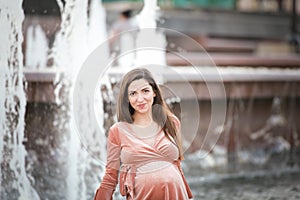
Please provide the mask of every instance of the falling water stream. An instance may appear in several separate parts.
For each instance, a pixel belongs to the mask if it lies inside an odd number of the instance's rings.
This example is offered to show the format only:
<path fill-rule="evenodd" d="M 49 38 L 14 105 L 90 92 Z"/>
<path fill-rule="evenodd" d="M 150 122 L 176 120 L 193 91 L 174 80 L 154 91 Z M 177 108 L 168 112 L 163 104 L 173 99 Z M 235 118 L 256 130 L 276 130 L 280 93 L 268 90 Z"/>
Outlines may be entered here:
<path fill-rule="evenodd" d="M 66 199 L 90 199 L 93 195 L 99 183 L 99 179 L 97 177 L 101 176 L 101 168 L 103 170 L 101 164 L 94 168 L 94 160 L 86 149 L 82 146 L 82 142 L 87 142 L 92 144 L 96 130 L 94 126 L 91 126 L 90 121 L 92 121 L 91 116 L 93 114 L 92 105 L 87 102 L 85 98 L 84 91 L 82 91 L 82 95 L 78 97 L 79 104 L 75 105 L 81 107 L 81 111 L 78 115 L 81 121 L 75 121 L 73 112 L 73 92 L 77 74 L 88 55 L 105 40 L 105 13 L 103 8 L 98 1 L 83 1 L 69 0 L 67 1 L 57 1 L 62 14 L 62 18 L 61 29 L 58 33 L 55 41 L 52 55 L 56 61 L 55 65 L 65 70 L 65 77 L 64 82 L 60 83 L 67 88 L 67 92 L 68 96 L 63 103 L 67 106 L 67 112 L 69 112 L 70 119 L 66 119 L 67 131 L 68 139 L 61 145 L 68 151 L 67 160 L 67 168 L 68 174 L 66 182 L 67 188 Z M 96 145 L 101 156 L 105 156 L 105 141 L 102 137 Z M 101 116 L 104 114 L 100 112 L 97 114 Z M 80 127 L 76 126 L 76 123 L 80 123 Z M 101 57 L 105 57 L 104 53 Z M 61 111 L 66 113 L 66 110 Z M 88 10 L 90 11 L 88 16 Z M 98 91 L 98 97 L 100 95 Z"/>
<path fill-rule="evenodd" d="M 26 173 L 25 162 L 26 151 L 23 144 L 24 136 L 24 121 L 26 101 L 23 83 L 23 65 L 22 63 L 23 57 L 21 49 L 21 45 L 23 40 L 22 31 L 22 22 L 24 18 L 21 0 L 14 1 L 0 1 L 0 24 L 3 29 L 0 39 L 1 44 L 0 49 L 0 105 L 1 109 L 0 114 L 0 162 L 1 166 L 0 177 L 0 198 L 4 200 L 9 199 L 13 200 L 18 199 L 28 199 L 36 200 L 40 199 L 32 185 Z"/>
<path fill-rule="evenodd" d="M 140 30 L 137 36 L 136 41 L 136 49 L 137 47 L 135 65 L 138 66 L 144 66 L 151 63 L 151 64 L 161 66 L 166 66 L 166 58 L 165 54 L 166 42 L 165 35 L 157 28 L 158 12 L 159 8 L 157 4 L 157 0 L 144 0 L 144 6 L 142 10 L 137 17 L 138 25 Z"/>
<path fill-rule="evenodd" d="M 26 44 L 26 52 L 25 59 L 26 61 L 25 66 L 29 68 L 37 69 L 40 68 L 44 68 L 47 66 L 47 62 L 48 46 L 48 42 L 45 34 L 40 25 L 34 25 L 29 27 L 27 31 Z"/>
<path fill-rule="evenodd" d="M 102 165 L 95 165 L 94 160 L 82 145 L 75 128 L 74 120 L 72 118 L 72 92 L 75 80 L 80 67 L 89 54 L 106 39 L 105 29 L 105 12 L 99 1 L 77 1 L 73 0 L 63 1 L 57 0 L 61 13 L 61 28 L 55 37 L 54 44 L 49 57 L 54 60 L 54 64 L 51 68 L 59 73 L 63 71 L 64 77 L 56 80 L 56 105 L 52 105 L 48 114 L 49 120 L 53 115 L 52 130 L 47 130 L 48 134 L 36 135 L 28 135 L 30 141 L 24 137 L 26 100 L 23 82 L 23 58 L 21 45 L 23 40 L 22 31 L 22 24 L 24 17 L 22 6 L 22 1 L 0 2 L 0 23 L 6 32 L 1 33 L 1 71 L 0 86 L 1 96 L 0 100 L 1 106 L 0 118 L 1 126 L 0 142 L 1 184 L 1 199 L 6 200 L 22 199 L 27 200 L 38 200 L 40 195 L 45 199 L 90 199 L 98 186 Z M 26 60 L 29 68 L 45 68 L 47 47 L 44 35 L 40 27 L 29 27 Z M 105 144 L 102 139 L 97 147 L 100 152 L 105 156 L 104 152 Z M 84 124 L 85 132 L 94 132 L 88 124 Z M 89 113 L 83 112 L 81 117 L 88 121 Z M 25 150 L 24 142 L 30 146 L 30 152 Z M 32 133 L 39 133 L 37 126 Z M 43 109 L 47 108 L 40 104 L 35 104 Z M 37 120 L 43 116 L 35 116 Z M 103 115 L 99 109 L 99 116 Z M 25 156 L 28 161 L 25 165 Z"/>

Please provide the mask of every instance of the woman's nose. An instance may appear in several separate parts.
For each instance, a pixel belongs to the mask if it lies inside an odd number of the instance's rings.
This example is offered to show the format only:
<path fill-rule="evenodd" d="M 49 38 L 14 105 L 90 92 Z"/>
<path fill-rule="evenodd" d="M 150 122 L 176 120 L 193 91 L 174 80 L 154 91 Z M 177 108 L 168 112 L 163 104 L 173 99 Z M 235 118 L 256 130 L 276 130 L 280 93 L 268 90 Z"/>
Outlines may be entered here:
<path fill-rule="evenodd" d="M 143 101 L 144 99 L 143 95 L 139 93 L 137 95 L 137 101 Z"/>

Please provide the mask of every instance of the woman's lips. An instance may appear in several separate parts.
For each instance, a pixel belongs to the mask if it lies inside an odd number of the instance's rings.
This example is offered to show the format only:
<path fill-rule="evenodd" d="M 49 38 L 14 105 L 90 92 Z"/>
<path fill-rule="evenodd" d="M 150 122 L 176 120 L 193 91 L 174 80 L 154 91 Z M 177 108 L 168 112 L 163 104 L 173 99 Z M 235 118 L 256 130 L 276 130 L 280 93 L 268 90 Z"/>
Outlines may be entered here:
<path fill-rule="evenodd" d="M 146 105 L 147 104 L 140 104 L 136 106 L 140 109 L 143 109 Z"/>

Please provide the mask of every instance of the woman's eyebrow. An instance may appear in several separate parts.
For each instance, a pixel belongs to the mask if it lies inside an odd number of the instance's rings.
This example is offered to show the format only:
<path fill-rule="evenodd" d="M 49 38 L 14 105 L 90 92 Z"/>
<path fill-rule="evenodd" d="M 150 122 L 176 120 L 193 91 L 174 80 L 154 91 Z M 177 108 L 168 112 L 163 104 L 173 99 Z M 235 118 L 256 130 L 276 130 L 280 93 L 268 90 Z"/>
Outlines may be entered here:
<path fill-rule="evenodd" d="M 150 88 L 150 85 L 146 85 L 148 86 L 141 87 L 141 90 L 148 89 Z"/>
<path fill-rule="evenodd" d="M 147 85 L 144 85 L 140 87 L 130 90 L 127 91 L 129 92 L 134 92 L 138 90 L 142 90 L 147 89 L 151 87 L 148 83 Z"/>

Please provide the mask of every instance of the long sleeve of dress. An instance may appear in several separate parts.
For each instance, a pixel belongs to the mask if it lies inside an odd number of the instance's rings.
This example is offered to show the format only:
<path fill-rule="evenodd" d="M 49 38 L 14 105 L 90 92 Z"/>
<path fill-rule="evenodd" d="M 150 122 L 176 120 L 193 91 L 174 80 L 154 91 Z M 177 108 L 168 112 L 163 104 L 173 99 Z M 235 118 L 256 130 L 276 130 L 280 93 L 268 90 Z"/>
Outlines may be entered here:
<path fill-rule="evenodd" d="M 111 200 L 117 184 L 118 182 L 118 176 L 120 165 L 120 141 L 118 135 L 118 131 L 117 127 L 112 126 L 110 129 L 107 142 L 107 161 L 105 174 L 103 178 L 99 188 L 97 190 L 95 195 L 94 200 Z"/>

